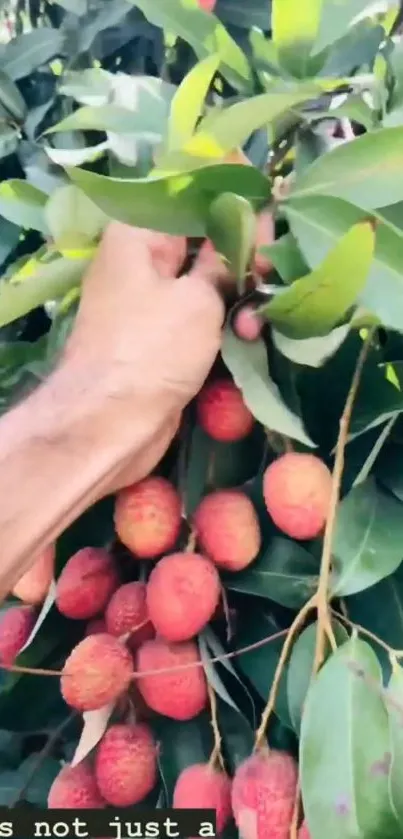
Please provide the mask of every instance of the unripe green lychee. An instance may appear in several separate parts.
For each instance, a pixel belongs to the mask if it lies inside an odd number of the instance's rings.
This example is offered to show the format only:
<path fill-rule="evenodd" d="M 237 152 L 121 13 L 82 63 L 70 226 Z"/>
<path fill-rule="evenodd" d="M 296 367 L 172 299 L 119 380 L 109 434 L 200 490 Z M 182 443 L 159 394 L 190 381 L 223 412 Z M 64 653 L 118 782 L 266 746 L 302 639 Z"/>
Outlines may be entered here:
<path fill-rule="evenodd" d="M 114 560 L 107 551 L 100 548 L 87 547 L 80 550 L 70 558 L 64 567 L 58 579 L 56 587 L 56 604 L 60 612 L 67 617 L 73 619 L 88 619 L 94 617 L 102 612 L 113 592 L 117 588 L 119 581 L 116 566 Z"/>
<path fill-rule="evenodd" d="M 201 555 L 189 552 L 171 554 L 163 559 L 155 566 L 150 576 L 147 587 L 147 599 L 148 613 L 157 633 L 169 641 L 185 641 L 191 639 L 203 629 L 212 617 L 218 605 L 220 596 L 220 582 L 218 573 L 212 562 Z"/>
<path fill-rule="evenodd" d="M 228 443 L 238 441 L 249 435 L 254 425 L 254 418 L 245 403 L 241 392 L 232 380 L 220 379 L 204 386 L 197 397 L 197 406 L 198 420 L 201 427 L 210 437 L 218 441 Z"/>
<path fill-rule="evenodd" d="M 149 616 L 146 599 L 146 586 L 144 582 L 137 581 L 125 584 L 116 590 L 107 607 L 105 614 L 106 623 L 108 632 L 115 637 L 121 637 L 130 633 L 130 637 L 126 641 L 128 648 L 134 651 L 145 641 L 155 637 L 155 631 Z"/>
<path fill-rule="evenodd" d="M 158 713 L 176 720 L 188 720 L 198 715 L 206 705 L 208 696 L 206 679 L 201 663 L 197 645 L 192 641 L 177 643 L 168 643 L 159 638 L 144 643 L 138 650 L 135 669 L 138 675 L 137 684 L 142 695 L 148 706 Z M 153 675 L 146 675 L 151 671 Z"/>
<path fill-rule="evenodd" d="M 157 777 L 157 750 L 150 728 L 144 724 L 115 724 L 108 729 L 97 748 L 95 763 L 95 775 L 100 792 L 108 803 L 116 807 L 128 807 L 141 801 L 154 787 Z"/>
<path fill-rule="evenodd" d="M 206 764 L 193 764 L 184 769 L 179 776 L 176 783 L 173 796 L 173 807 L 180 809 L 212 809 L 216 811 L 216 821 L 217 835 L 221 834 L 231 817 L 231 781 L 227 774 Z"/>
<path fill-rule="evenodd" d="M 48 809 L 100 809 L 106 807 L 106 802 L 103 800 L 96 783 L 95 775 L 88 761 L 85 760 L 74 767 L 68 766 L 64 766 L 53 782 L 48 795 Z"/>
<path fill-rule="evenodd" d="M 181 524 L 181 502 L 178 494 L 172 484 L 164 478 L 151 476 L 129 487 L 125 488 L 118 493 L 115 506 L 115 528 L 120 541 L 137 557 L 143 559 L 151 559 L 169 551 L 173 548 L 179 536 Z"/>
<path fill-rule="evenodd" d="M 220 567 L 229 571 L 240 571 L 247 567 L 256 557 L 261 547 L 261 536 L 258 518 L 252 503 L 245 493 L 237 490 L 217 490 L 204 497 L 200 503 L 194 515 L 194 526 L 199 545 L 208 557 Z"/>
<path fill-rule="evenodd" d="M 115 701 L 125 692 L 129 685 L 133 674 L 133 663 L 131 655 L 122 642 L 110 635 L 101 633 L 87 636 L 73 649 L 64 666 L 61 679 L 61 690 L 66 703 L 71 707 L 79 711 L 95 710 Z"/>
<path fill-rule="evenodd" d="M 321 533 L 325 525 L 329 508 L 332 486 L 332 475 L 322 460 L 310 453 L 301 453 L 289 452 L 276 459 L 265 471 L 263 485 L 263 491 L 266 507 L 273 521 L 282 532 L 297 540 L 307 540 L 315 538 Z"/>
<path fill-rule="evenodd" d="M 243 762 L 236 771 L 232 786 L 232 807 L 235 820 L 241 836 L 246 839 L 288 839 L 297 791 L 298 769 L 294 759 L 287 753 L 273 750 L 269 753 L 263 752 L 254 754 Z"/>
<path fill-rule="evenodd" d="M 21 649 L 27 642 L 35 624 L 37 613 L 33 607 L 26 605 L 16 605 L 9 608 L 0 615 L 0 662 L 5 665 L 9 666 L 13 664 Z"/>

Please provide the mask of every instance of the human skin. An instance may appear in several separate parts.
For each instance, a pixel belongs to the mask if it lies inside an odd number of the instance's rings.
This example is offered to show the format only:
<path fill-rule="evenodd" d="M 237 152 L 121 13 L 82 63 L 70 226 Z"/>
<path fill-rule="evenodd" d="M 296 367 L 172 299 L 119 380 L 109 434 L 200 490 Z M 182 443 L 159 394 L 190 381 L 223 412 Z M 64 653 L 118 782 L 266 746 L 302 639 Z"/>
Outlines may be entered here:
<path fill-rule="evenodd" d="M 80 515 L 100 498 L 148 475 L 163 456 L 178 428 L 182 410 L 201 388 L 220 347 L 224 308 L 217 286 L 227 276 L 214 250 L 205 248 L 189 274 L 178 276 L 186 254 L 186 240 L 113 222 L 108 227 L 84 280 L 79 309 L 71 336 L 55 370 L 44 383 L 0 420 L 0 531 L 2 538 L 2 557 L 0 567 L 0 597 L 1 601 L 46 546 L 50 544 Z M 266 224 L 266 241 L 271 239 L 271 223 Z M 260 223 L 259 245 L 264 242 Z"/>

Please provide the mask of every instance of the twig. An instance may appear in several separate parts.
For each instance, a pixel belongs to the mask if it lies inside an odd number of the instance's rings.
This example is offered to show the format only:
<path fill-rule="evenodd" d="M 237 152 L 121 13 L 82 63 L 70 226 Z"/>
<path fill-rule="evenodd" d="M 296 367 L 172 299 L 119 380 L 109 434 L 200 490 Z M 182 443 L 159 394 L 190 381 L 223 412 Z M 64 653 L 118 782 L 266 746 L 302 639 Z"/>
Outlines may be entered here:
<path fill-rule="evenodd" d="M 385 642 L 375 634 L 361 625 L 353 622 L 345 615 L 333 609 L 332 610 L 333 615 L 352 629 L 354 629 L 372 640 L 381 647 L 389 654 L 395 655 L 397 658 L 402 657 L 403 651 L 396 650 Z"/>
<path fill-rule="evenodd" d="M 15 797 L 8 806 L 11 808 L 16 807 L 18 803 L 22 800 L 39 768 L 52 751 L 53 747 L 58 740 L 65 729 L 77 715 L 76 712 L 73 712 L 59 724 L 55 730 L 50 735 L 42 750 L 39 753 L 31 768 L 31 770 L 23 785 Z"/>
<path fill-rule="evenodd" d="M 209 761 L 209 768 L 215 768 L 217 764 L 224 770 L 224 762 L 221 750 L 221 737 L 218 725 L 217 712 L 217 703 L 215 691 L 209 683 L 207 684 L 211 713 L 211 721 L 214 737 L 214 746 Z"/>
<path fill-rule="evenodd" d="M 365 362 L 370 348 L 375 329 L 375 327 L 369 331 L 360 351 L 351 384 L 340 421 L 339 433 L 336 446 L 335 459 L 332 477 L 332 487 L 327 520 L 325 529 L 319 581 L 317 593 L 317 604 L 318 616 L 316 645 L 314 661 L 314 672 L 317 672 L 324 660 L 326 636 L 328 638 L 329 616 L 328 593 L 330 579 L 332 550 L 332 545 L 336 521 L 341 484 L 344 467 L 345 449 L 352 412 Z"/>
<path fill-rule="evenodd" d="M 294 806 L 291 824 L 290 829 L 290 839 L 298 839 L 298 829 L 300 810 L 300 782 L 298 778 L 296 791 L 295 796 Z"/>
<path fill-rule="evenodd" d="M 256 733 L 255 744 L 255 751 L 262 747 L 265 737 L 266 729 L 271 715 L 274 709 L 280 682 L 284 667 L 296 633 L 304 622 L 308 614 L 316 606 L 316 593 L 302 608 L 294 620 L 288 631 L 276 669 L 268 700 L 267 704 L 263 712 L 260 725 Z"/>

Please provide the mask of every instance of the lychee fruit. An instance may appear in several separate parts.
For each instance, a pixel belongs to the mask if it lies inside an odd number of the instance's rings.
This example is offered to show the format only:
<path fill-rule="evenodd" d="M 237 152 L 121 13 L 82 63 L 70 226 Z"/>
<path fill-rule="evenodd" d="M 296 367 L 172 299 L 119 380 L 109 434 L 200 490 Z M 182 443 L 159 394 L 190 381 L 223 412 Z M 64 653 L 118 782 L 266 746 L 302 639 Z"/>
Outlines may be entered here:
<path fill-rule="evenodd" d="M 138 678 L 138 687 L 146 703 L 156 712 L 165 716 L 181 721 L 189 720 L 198 715 L 206 705 L 208 696 L 206 680 L 196 643 L 192 641 L 177 643 L 168 643 L 161 639 L 155 639 L 144 643 L 137 652 L 136 671 Z"/>
<path fill-rule="evenodd" d="M 157 633 L 169 641 L 186 641 L 198 634 L 207 624 L 216 610 L 220 597 L 220 579 L 216 568 L 210 560 L 199 554 L 188 552 L 167 555 L 154 568 L 150 576 L 147 587 L 147 600 L 148 612 Z"/>
<path fill-rule="evenodd" d="M 54 575 L 55 547 L 53 543 L 41 553 L 30 568 L 23 574 L 14 587 L 12 591 L 13 595 L 29 605 L 40 605 L 45 599 Z"/>
<path fill-rule="evenodd" d="M 307 823 L 304 821 L 301 826 L 298 833 L 298 839 L 310 839 L 310 835 Z"/>
<path fill-rule="evenodd" d="M 112 636 L 121 637 L 130 633 L 130 637 L 126 641 L 129 648 L 134 651 L 145 641 L 155 637 L 155 631 L 149 617 L 146 599 L 146 584 L 137 580 L 123 585 L 115 591 L 107 607 L 105 615 L 107 630 Z"/>
<path fill-rule="evenodd" d="M 114 518 L 116 531 L 120 540 L 133 554 L 142 559 L 151 559 L 172 549 L 178 538 L 181 526 L 181 500 L 173 485 L 163 477 L 148 477 L 136 484 L 125 488 L 118 493 L 116 501 Z"/>
<path fill-rule="evenodd" d="M 97 616 L 105 607 L 113 592 L 117 588 L 119 581 L 116 566 L 114 560 L 106 550 L 99 548 L 87 547 L 80 550 L 69 559 L 59 577 L 56 586 L 56 604 L 60 612 L 67 617 L 73 619 L 87 619 Z"/>
<path fill-rule="evenodd" d="M 102 617 L 98 618 L 95 618 L 89 621 L 86 628 L 85 637 L 95 634 L 107 633 L 108 631 L 106 625 L 105 619 Z"/>
<path fill-rule="evenodd" d="M 326 465 L 314 454 L 289 452 L 278 458 L 266 469 L 263 482 L 263 493 L 266 507 L 275 525 L 284 533 L 297 540 L 306 540 L 316 538 L 323 530 L 328 514 L 332 488 L 332 476 Z"/>
<path fill-rule="evenodd" d="M 95 775 L 88 761 L 83 761 L 75 766 L 64 766 L 53 782 L 48 795 L 48 809 L 100 809 L 105 807 L 106 803 L 102 798 L 96 783 Z"/>
<path fill-rule="evenodd" d="M 135 804 L 142 800 L 154 787 L 157 777 L 157 750 L 151 731 L 146 724 L 115 724 L 108 729 L 97 749 L 95 761 L 95 775 L 100 792 L 108 803 L 116 807 L 127 807 Z"/>
<path fill-rule="evenodd" d="M 33 607 L 26 605 L 15 605 L 4 611 L 0 616 L 0 662 L 4 665 L 9 666 L 13 664 L 19 653 L 28 640 L 36 621 L 36 611 Z"/>
<path fill-rule="evenodd" d="M 200 8 L 208 12 L 212 12 L 214 10 L 217 0 L 198 0 L 198 4 Z"/>
<path fill-rule="evenodd" d="M 245 403 L 241 392 L 234 382 L 224 379 L 220 379 L 206 385 L 200 392 L 197 398 L 197 408 L 198 420 L 201 427 L 210 437 L 217 441 L 227 443 L 239 441 L 249 435 L 254 425 L 254 418 Z"/>
<path fill-rule="evenodd" d="M 245 568 L 256 558 L 261 546 L 261 535 L 259 522 L 254 506 L 246 494 L 238 490 L 217 490 L 204 497 L 195 512 L 193 522 L 194 527 L 201 550 L 214 562 L 221 568 L 231 571 L 240 571 Z"/>
<path fill-rule="evenodd" d="M 288 839 L 297 790 L 298 770 L 295 760 L 287 753 L 273 750 L 269 753 L 262 752 L 254 754 L 243 762 L 237 770 L 232 785 L 232 809 L 237 826 L 243 839 Z"/>
<path fill-rule="evenodd" d="M 264 322 L 262 316 L 258 314 L 255 307 L 248 303 L 247 305 L 240 307 L 234 316 L 233 323 L 233 329 L 237 337 L 242 340 L 248 342 L 255 342 L 260 336 L 262 332 Z"/>
<path fill-rule="evenodd" d="M 131 655 L 122 642 L 107 634 L 94 634 L 85 638 L 73 649 L 64 666 L 61 678 L 61 690 L 66 703 L 71 707 L 79 711 L 95 710 L 115 701 L 128 689 L 133 673 L 133 663 Z"/>
<path fill-rule="evenodd" d="M 231 781 L 226 773 L 206 764 L 201 763 L 188 766 L 180 774 L 176 783 L 173 795 L 173 807 L 180 809 L 212 809 L 216 811 L 216 823 L 217 835 L 221 834 L 232 816 L 231 801 Z"/>

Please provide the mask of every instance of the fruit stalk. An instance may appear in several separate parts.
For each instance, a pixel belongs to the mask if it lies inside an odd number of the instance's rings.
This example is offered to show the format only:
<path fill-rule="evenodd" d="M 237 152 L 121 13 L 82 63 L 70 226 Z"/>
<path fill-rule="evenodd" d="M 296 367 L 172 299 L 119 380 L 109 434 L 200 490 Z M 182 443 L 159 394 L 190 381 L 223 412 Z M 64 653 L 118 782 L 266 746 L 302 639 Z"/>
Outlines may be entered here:
<path fill-rule="evenodd" d="M 208 764 L 213 770 L 217 766 L 223 770 L 225 769 L 224 762 L 221 750 L 221 737 L 218 725 L 217 710 L 217 701 L 215 692 L 209 682 L 207 686 L 210 705 L 211 715 L 211 722 L 214 738 L 214 745 Z"/>

